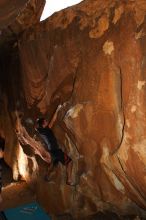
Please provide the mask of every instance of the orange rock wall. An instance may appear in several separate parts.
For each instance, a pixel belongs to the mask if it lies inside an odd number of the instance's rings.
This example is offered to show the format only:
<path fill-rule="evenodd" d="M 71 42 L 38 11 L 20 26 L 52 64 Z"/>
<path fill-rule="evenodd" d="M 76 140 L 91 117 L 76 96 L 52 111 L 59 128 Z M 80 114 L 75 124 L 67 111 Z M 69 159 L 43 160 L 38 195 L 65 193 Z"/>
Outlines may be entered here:
<path fill-rule="evenodd" d="M 146 189 L 145 175 L 146 123 L 145 99 L 146 87 L 145 57 L 146 25 L 145 17 L 146 11 L 146 4 L 144 0 L 122 1 L 110 0 L 106 1 L 94 0 L 90 1 L 86 0 L 81 4 L 57 13 L 45 21 L 25 31 L 19 39 L 18 46 L 21 65 L 21 72 L 22 88 L 26 102 L 21 108 L 23 119 L 19 125 L 24 126 L 32 137 L 33 131 L 28 119 L 33 121 L 39 116 L 43 115 L 51 118 L 53 113 L 59 104 L 63 104 L 63 108 L 59 114 L 58 119 L 54 127 L 54 131 L 61 146 L 72 158 L 74 162 L 73 176 L 77 183 L 76 188 L 65 185 L 65 169 L 60 165 L 54 172 L 54 179 L 49 183 L 45 183 L 40 173 L 47 165 L 43 164 L 38 158 L 33 158 L 33 171 L 30 176 L 30 165 L 24 164 L 25 173 L 21 170 L 20 174 L 32 178 L 32 173 L 36 173 L 35 177 L 37 198 L 49 213 L 56 215 L 68 213 L 79 219 L 103 210 L 110 210 L 122 215 L 131 214 L 145 216 L 146 201 L 145 203 Z M 17 101 L 21 103 L 21 99 Z"/>

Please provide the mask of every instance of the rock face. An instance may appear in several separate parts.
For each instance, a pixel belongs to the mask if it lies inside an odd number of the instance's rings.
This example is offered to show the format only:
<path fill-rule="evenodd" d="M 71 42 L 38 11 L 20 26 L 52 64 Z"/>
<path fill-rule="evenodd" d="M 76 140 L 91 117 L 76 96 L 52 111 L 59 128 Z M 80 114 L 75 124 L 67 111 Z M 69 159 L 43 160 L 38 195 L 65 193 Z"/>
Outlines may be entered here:
<path fill-rule="evenodd" d="M 146 48 L 145 44 L 146 38 L 146 4 L 144 0 L 136 0 L 122 1 L 110 0 L 106 1 L 96 0 L 89 1 L 85 0 L 80 4 L 55 14 L 45 21 L 32 26 L 20 35 L 17 45 L 10 48 L 16 56 L 9 55 L 10 65 L 3 72 L 8 72 L 10 84 L 5 83 L 1 95 L 3 102 L 3 108 L 0 116 L 2 134 L 7 140 L 6 159 L 13 169 L 14 179 L 21 175 L 25 180 L 35 182 L 37 198 L 49 213 L 56 216 L 67 214 L 77 219 L 81 219 L 101 211 L 112 211 L 122 215 L 137 215 L 146 216 L 145 210 L 146 206 L 146 160 L 145 156 L 146 150 L 146 105 L 145 101 L 146 87 Z M 44 182 L 43 177 L 47 164 L 39 157 L 34 155 L 41 153 L 34 150 L 34 141 L 27 145 L 18 143 L 14 130 L 16 127 L 25 139 L 32 138 L 34 134 L 33 123 L 38 116 L 45 116 L 50 119 L 60 103 L 63 107 L 59 114 L 58 119 L 53 129 L 60 145 L 70 155 L 74 162 L 73 177 L 77 184 L 75 188 L 65 185 L 65 169 L 60 165 L 54 171 L 54 176 L 51 182 Z M 11 160 L 14 154 L 16 160 Z M 6 78 L 2 75 L 4 83 Z"/>
<path fill-rule="evenodd" d="M 34 24 L 38 23 L 45 4 L 45 0 L 1 0 L 0 3 L 0 46 L 4 44 L 4 42 L 6 42 L 18 39 L 18 35 L 27 28 Z"/>

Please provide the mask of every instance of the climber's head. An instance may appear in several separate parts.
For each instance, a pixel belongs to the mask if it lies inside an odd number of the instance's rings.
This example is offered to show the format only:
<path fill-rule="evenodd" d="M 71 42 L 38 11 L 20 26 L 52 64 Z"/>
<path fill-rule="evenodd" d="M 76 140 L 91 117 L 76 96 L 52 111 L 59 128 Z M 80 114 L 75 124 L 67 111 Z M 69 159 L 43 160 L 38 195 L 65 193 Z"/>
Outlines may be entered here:
<path fill-rule="evenodd" d="M 41 117 L 43 118 L 38 118 L 36 121 L 36 128 L 43 128 L 47 127 L 48 123 L 48 122 L 45 118 Z"/>

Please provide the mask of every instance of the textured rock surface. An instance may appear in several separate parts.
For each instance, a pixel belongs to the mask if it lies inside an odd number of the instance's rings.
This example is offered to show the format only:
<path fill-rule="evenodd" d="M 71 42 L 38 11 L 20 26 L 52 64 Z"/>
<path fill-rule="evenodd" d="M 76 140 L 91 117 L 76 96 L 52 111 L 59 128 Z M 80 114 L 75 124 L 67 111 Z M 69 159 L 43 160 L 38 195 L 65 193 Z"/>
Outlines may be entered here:
<path fill-rule="evenodd" d="M 13 168 L 14 177 L 18 178 L 19 174 L 28 181 L 33 180 L 35 184 L 38 201 L 53 215 L 60 215 L 68 213 L 78 219 L 93 215 L 99 211 L 111 211 L 123 215 L 138 215 L 145 216 L 146 200 L 146 161 L 145 157 L 146 147 L 146 113 L 145 109 L 146 78 L 145 43 L 146 23 L 145 19 L 146 9 L 146 4 L 144 0 L 134 0 L 124 1 L 109 0 L 105 1 L 101 0 L 85 1 L 79 5 L 57 13 L 45 21 L 30 28 L 19 37 L 18 46 L 12 49 L 19 57 L 10 59 L 12 63 L 22 63 L 10 72 L 8 66 L 4 72 L 9 72 L 10 83 L 11 87 L 4 89 L 1 95 L 4 101 L 1 117 L 1 129 L 6 137 L 7 144 L 6 159 Z M 66 150 L 74 162 L 74 177 L 77 182 L 76 188 L 65 185 L 65 169 L 60 165 L 54 172 L 54 177 L 50 183 L 43 182 L 43 174 L 47 164 L 39 157 L 34 155 L 35 151 L 29 152 L 29 149 L 34 149 L 34 143 L 28 143 L 32 146 L 19 145 L 13 128 L 16 127 L 26 137 L 34 135 L 33 122 L 38 116 L 43 115 L 51 118 L 53 113 L 60 103 L 64 106 L 58 116 L 58 120 L 55 125 L 54 131 L 62 148 Z M 15 153 L 15 161 L 11 159 Z"/>
<path fill-rule="evenodd" d="M 18 35 L 27 28 L 34 24 L 38 22 L 42 12 L 45 4 L 45 0 L 1 0 L 0 3 L 0 46 L 6 41 L 11 41 L 14 39 L 18 39 Z"/>

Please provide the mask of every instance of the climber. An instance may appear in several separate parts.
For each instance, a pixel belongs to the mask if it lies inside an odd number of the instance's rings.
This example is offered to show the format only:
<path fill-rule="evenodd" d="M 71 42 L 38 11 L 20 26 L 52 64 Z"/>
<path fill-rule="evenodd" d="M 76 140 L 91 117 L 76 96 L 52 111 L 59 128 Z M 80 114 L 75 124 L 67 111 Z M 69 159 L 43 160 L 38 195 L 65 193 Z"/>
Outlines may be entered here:
<path fill-rule="evenodd" d="M 71 185 L 73 186 L 74 184 L 72 181 L 72 171 L 73 163 L 71 158 L 64 152 L 59 148 L 57 141 L 52 130 L 50 129 L 53 127 L 54 123 L 56 120 L 58 111 L 59 111 L 61 106 L 59 106 L 56 111 L 50 123 L 44 118 L 38 118 L 36 121 L 35 129 L 36 129 L 44 143 L 45 143 L 51 155 L 51 159 L 52 161 L 48 171 L 48 176 L 47 174 L 46 180 L 50 181 L 49 180 L 49 176 L 53 170 L 54 166 L 58 164 L 58 162 L 60 162 L 65 166 L 66 166 L 67 179 L 66 184 Z"/>
<path fill-rule="evenodd" d="M 4 152 L 5 142 L 4 138 L 0 137 L 0 203 L 2 203 L 2 197 L 1 193 L 2 185 L 2 163 L 4 155 Z"/>

